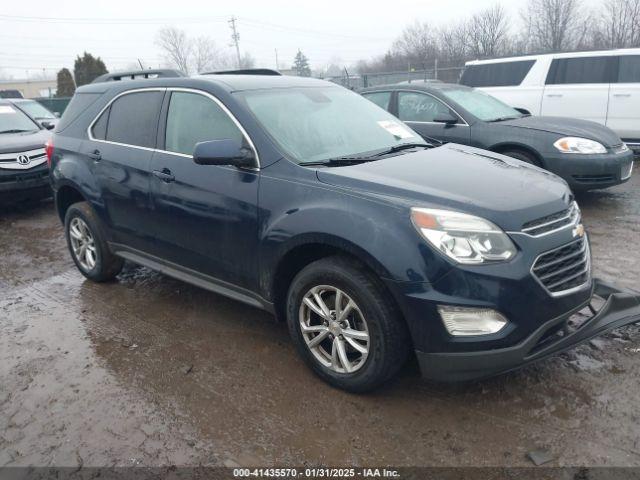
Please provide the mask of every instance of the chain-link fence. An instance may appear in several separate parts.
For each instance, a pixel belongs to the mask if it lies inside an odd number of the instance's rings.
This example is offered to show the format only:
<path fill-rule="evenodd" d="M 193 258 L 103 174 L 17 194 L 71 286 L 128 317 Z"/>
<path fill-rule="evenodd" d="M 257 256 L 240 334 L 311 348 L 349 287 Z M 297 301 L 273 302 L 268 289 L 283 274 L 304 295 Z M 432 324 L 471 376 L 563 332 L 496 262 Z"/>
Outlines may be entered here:
<path fill-rule="evenodd" d="M 431 69 L 415 71 L 372 73 L 357 75 L 345 75 L 338 77 L 329 78 L 328 80 L 351 89 L 357 89 L 381 85 L 394 84 L 402 82 L 406 82 L 432 80 L 438 80 L 447 83 L 458 83 L 464 67 L 445 67 L 447 68 Z"/>
<path fill-rule="evenodd" d="M 64 111 L 68 105 L 72 97 L 65 97 L 63 98 L 36 98 L 35 100 L 39 102 L 49 110 L 53 112 L 59 113 L 61 116 Z"/>

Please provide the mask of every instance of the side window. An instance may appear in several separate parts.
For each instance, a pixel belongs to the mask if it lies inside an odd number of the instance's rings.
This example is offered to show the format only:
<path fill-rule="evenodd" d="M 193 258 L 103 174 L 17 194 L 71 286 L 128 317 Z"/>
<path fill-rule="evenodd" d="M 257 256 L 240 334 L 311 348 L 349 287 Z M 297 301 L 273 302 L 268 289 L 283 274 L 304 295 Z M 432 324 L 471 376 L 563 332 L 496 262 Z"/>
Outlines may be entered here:
<path fill-rule="evenodd" d="M 119 143 L 150 148 L 155 148 L 158 120 L 164 92 L 160 91 L 143 91 L 124 95 L 115 100 L 111 105 L 107 123 L 106 140 Z"/>
<path fill-rule="evenodd" d="M 109 117 L 110 108 L 107 108 L 93 125 L 91 132 L 94 139 L 101 140 L 106 140 L 107 124 Z"/>
<path fill-rule="evenodd" d="M 461 84 L 472 87 L 492 87 L 515 86 L 520 85 L 537 60 L 523 60 L 525 61 L 503 62 L 475 65 L 471 65 L 466 67 L 460 80 Z"/>
<path fill-rule="evenodd" d="M 627 55 L 619 57 L 619 62 L 618 83 L 640 83 L 640 55 L 626 56 Z"/>
<path fill-rule="evenodd" d="M 449 113 L 450 109 L 438 99 L 426 94 L 411 92 L 398 92 L 398 110 L 399 118 L 404 121 L 427 122 L 434 122 L 438 115 L 444 113 Z"/>
<path fill-rule="evenodd" d="M 166 125 L 165 150 L 183 154 L 192 155 L 195 146 L 198 142 L 227 139 L 233 139 L 239 142 L 243 142 L 243 134 L 223 109 L 211 99 L 200 94 L 184 92 L 173 92 L 170 99 Z"/>
<path fill-rule="evenodd" d="M 388 110 L 391 96 L 391 92 L 374 92 L 368 93 L 363 94 L 363 96 L 385 110 Z"/>
<path fill-rule="evenodd" d="M 546 85 L 563 84 L 605 84 L 610 82 L 610 61 L 615 57 L 576 57 L 578 58 L 553 59 L 546 81 Z"/>

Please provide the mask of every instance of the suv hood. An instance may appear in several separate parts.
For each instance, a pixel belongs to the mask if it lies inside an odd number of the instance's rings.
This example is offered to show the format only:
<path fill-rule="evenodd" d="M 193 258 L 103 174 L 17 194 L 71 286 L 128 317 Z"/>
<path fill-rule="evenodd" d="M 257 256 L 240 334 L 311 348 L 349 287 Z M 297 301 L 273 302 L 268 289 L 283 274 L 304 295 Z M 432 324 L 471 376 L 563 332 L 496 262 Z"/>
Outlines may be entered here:
<path fill-rule="evenodd" d="M 404 154 L 367 163 L 350 166 L 318 169 L 317 176 L 320 182 L 357 191 L 405 206 L 434 207 L 460 211 L 483 217 L 508 231 L 519 231 L 524 223 L 566 209 L 572 200 L 572 195 L 565 181 L 551 173 L 506 156 L 462 145 L 448 144 L 441 147 Z"/>
<path fill-rule="evenodd" d="M 517 119 L 504 121 L 497 123 L 498 125 L 536 130 L 559 135 L 585 138 L 597 141 L 608 147 L 620 145 L 622 141 L 616 133 L 607 127 L 594 122 L 583 120 L 561 117 L 535 116 L 529 116 Z"/>
<path fill-rule="evenodd" d="M 17 133 L 9 134 L 0 134 L 0 153 L 17 153 L 40 148 L 44 148 L 46 142 L 51 136 L 51 132 L 44 130 L 37 130 L 30 132 Z"/>

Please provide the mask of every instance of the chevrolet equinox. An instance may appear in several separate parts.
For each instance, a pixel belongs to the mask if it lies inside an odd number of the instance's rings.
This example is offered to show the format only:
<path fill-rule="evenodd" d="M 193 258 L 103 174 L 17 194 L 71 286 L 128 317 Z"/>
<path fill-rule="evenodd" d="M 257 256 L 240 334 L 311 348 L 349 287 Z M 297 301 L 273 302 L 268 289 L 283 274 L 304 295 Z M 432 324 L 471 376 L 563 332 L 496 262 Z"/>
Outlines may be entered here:
<path fill-rule="evenodd" d="M 99 283 L 115 278 L 127 260 L 266 310 L 285 320 L 299 353 L 312 370 L 330 384 L 354 392 L 368 391 L 394 376 L 412 353 L 416 356 L 424 377 L 448 381 L 475 379 L 505 372 L 552 355 L 614 328 L 640 321 L 640 299 L 633 292 L 620 290 L 592 278 L 589 241 L 581 222 L 581 213 L 565 181 L 547 171 L 506 156 L 452 143 L 435 148 L 389 113 L 355 93 L 328 82 L 261 71 L 212 74 L 189 77 L 171 75 L 132 80 L 111 78 L 79 88 L 47 148 L 56 203 L 73 260 L 84 276 Z"/>

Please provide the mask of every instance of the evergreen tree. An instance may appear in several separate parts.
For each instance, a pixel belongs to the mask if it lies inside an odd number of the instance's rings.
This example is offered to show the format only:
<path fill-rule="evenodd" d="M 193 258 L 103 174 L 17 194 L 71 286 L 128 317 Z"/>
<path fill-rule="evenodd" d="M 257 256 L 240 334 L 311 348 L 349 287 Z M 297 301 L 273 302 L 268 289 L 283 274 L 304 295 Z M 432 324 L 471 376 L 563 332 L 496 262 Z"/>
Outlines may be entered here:
<path fill-rule="evenodd" d="M 294 63 L 293 67 L 296 72 L 298 76 L 307 77 L 311 76 L 311 71 L 308 59 L 299 49 L 294 59 Z"/>
<path fill-rule="evenodd" d="M 70 97 L 74 95 L 75 89 L 75 83 L 71 73 L 68 68 L 62 68 L 57 74 L 57 90 L 56 97 Z"/>
<path fill-rule="evenodd" d="M 99 57 L 95 57 L 85 51 L 82 57 L 78 56 L 75 61 L 74 68 L 74 75 L 76 83 L 78 87 L 92 82 L 97 77 L 108 72 L 104 63 Z"/>

